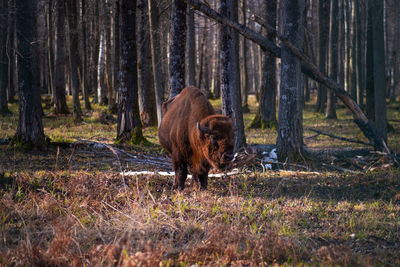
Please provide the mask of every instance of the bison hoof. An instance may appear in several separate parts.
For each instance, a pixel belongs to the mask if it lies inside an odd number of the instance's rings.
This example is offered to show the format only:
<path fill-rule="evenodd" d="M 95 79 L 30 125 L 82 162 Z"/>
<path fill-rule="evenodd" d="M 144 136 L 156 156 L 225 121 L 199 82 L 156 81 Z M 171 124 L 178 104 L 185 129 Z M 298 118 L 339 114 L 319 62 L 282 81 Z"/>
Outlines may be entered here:
<path fill-rule="evenodd" d="M 174 184 L 173 187 L 173 189 L 179 189 L 181 191 L 185 190 L 184 189 L 184 185 Z"/>

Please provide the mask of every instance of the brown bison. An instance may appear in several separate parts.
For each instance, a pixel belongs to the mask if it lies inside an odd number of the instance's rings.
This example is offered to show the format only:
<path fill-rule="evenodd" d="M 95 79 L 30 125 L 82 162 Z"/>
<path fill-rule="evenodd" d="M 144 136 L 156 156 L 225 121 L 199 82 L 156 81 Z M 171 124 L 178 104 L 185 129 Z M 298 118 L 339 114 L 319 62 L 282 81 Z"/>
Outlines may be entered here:
<path fill-rule="evenodd" d="M 160 144 L 170 155 L 175 173 L 175 178 L 174 187 L 183 190 L 188 171 L 188 165 L 195 181 L 199 181 L 202 189 L 207 188 L 208 173 L 211 167 L 222 170 L 227 168 L 230 164 L 233 158 L 234 141 L 233 137 L 232 122 L 229 117 L 222 115 L 216 115 L 213 107 L 201 91 L 197 87 L 189 86 L 182 90 L 180 94 L 168 100 L 163 104 L 162 108 L 164 116 L 161 122 L 158 133 Z"/>

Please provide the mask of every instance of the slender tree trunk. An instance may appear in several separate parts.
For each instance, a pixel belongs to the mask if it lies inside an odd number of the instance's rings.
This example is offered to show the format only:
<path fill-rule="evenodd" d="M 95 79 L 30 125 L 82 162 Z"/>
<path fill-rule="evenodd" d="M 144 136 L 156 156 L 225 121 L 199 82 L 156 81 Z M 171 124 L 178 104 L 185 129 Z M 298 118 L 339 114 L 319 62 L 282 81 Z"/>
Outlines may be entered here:
<path fill-rule="evenodd" d="M 136 40 L 136 0 L 121 0 L 121 11 L 122 25 L 121 29 L 122 43 L 122 49 L 121 72 L 119 93 L 117 133 L 117 140 L 137 144 L 143 142 L 142 130 L 139 113 L 138 100 L 138 95 L 137 80 L 138 82 L 137 69 Z"/>
<path fill-rule="evenodd" d="M 79 53 L 78 36 L 78 19 L 77 0 L 68 0 L 67 3 L 67 13 L 69 29 L 69 61 L 71 80 L 72 93 L 73 103 L 73 112 L 72 112 L 74 120 L 78 122 L 82 121 L 82 113 L 79 99 L 80 83 L 79 78 L 81 70 L 80 67 L 81 65 Z"/>
<path fill-rule="evenodd" d="M 266 50 L 263 54 L 262 79 L 259 106 L 255 117 L 249 127 L 252 128 L 260 128 L 264 129 L 267 128 L 276 127 L 277 122 L 276 119 L 276 89 L 277 85 L 276 80 L 276 58 L 273 54 Z M 266 4 L 265 19 L 269 25 L 275 28 L 276 27 L 277 5 L 277 0 L 269 0 Z M 271 42 L 275 42 L 276 35 L 272 32 L 267 33 L 267 37 Z"/>
<path fill-rule="evenodd" d="M 99 50 L 98 55 L 97 76 L 97 91 L 98 103 L 101 105 L 106 105 L 107 103 L 107 90 L 105 82 L 106 70 L 106 34 L 105 23 L 104 18 L 100 18 L 100 29 Z"/>
<path fill-rule="evenodd" d="M 7 38 L 7 27 L 0 27 L 0 45 L 1 43 L 0 52 L 0 115 L 3 115 L 9 113 L 8 105 L 7 100 L 7 88 L 8 66 L 8 61 L 6 53 Z M 7 1 L 0 1 L 0 10 L 2 10 L 3 14 L 8 14 L 8 10 Z"/>
<path fill-rule="evenodd" d="M 114 37 L 114 50 L 113 57 L 114 55 L 113 64 L 114 62 L 113 67 L 114 74 L 113 85 L 115 91 L 119 86 L 120 61 L 120 41 L 121 37 L 120 24 L 121 26 L 120 17 L 120 0 L 116 0 L 114 4 Z M 118 101 L 116 98 L 116 102 Z"/>
<path fill-rule="evenodd" d="M 81 79 L 82 87 L 82 93 L 84 102 L 84 106 L 86 110 L 90 110 L 91 108 L 89 97 L 89 81 L 88 60 L 89 59 L 88 55 L 90 51 L 87 47 L 89 42 L 87 40 L 87 34 L 88 20 L 86 12 L 87 14 L 86 0 L 81 0 L 81 9 L 82 16 L 81 20 L 82 24 L 82 47 L 84 51 L 82 66 L 82 75 Z"/>
<path fill-rule="evenodd" d="M 155 125 L 157 121 L 156 114 L 155 97 L 155 93 L 153 85 L 153 79 L 151 62 L 151 51 L 148 49 L 150 45 L 149 25 L 148 14 L 147 0 L 140 0 L 139 3 L 139 59 L 138 66 L 139 88 L 139 108 L 142 122 L 144 126 L 150 126 Z"/>
<path fill-rule="evenodd" d="M 373 42 L 373 56 L 374 74 L 375 118 L 375 122 L 377 129 L 379 133 L 386 142 L 387 140 L 387 128 L 386 105 L 386 83 L 385 60 L 385 56 L 384 29 L 383 25 L 384 21 L 383 16 L 383 0 L 369 0 L 370 7 L 372 10 L 372 20 Z"/>
<path fill-rule="evenodd" d="M 187 6 L 184 0 L 172 0 L 172 21 L 171 30 L 170 53 L 170 97 L 173 97 L 180 93 L 185 86 L 185 57 L 186 35 L 186 12 Z"/>
<path fill-rule="evenodd" d="M 392 97 L 391 97 L 394 103 L 396 100 L 396 95 L 400 90 L 400 38 L 400 21 L 398 18 L 395 23 L 394 44 L 394 58 L 395 56 L 394 63 L 394 76 L 393 81 L 394 79 L 393 86 L 393 90 Z M 399 14 L 400 12 L 400 1 L 395 1 L 395 14 Z"/>
<path fill-rule="evenodd" d="M 364 104 L 364 99 L 363 101 L 364 93 L 364 66 L 363 61 L 364 53 L 363 38 L 364 34 L 363 29 L 361 16 L 360 9 L 360 0 L 355 0 L 356 23 L 357 33 L 356 41 L 357 41 L 356 45 L 357 57 L 357 71 L 356 69 L 357 77 L 357 104 L 361 106 L 361 108 Z"/>
<path fill-rule="evenodd" d="M 105 60 L 104 81 L 105 87 L 107 100 L 108 110 L 112 112 L 116 111 L 116 104 L 114 100 L 113 78 L 112 55 L 112 30 L 111 5 L 112 5 L 111 0 L 106 0 L 105 7 L 105 13 L 104 17 L 105 19 L 104 23 L 105 27 Z"/>
<path fill-rule="evenodd" d="M 14 96 L 18 90 L 17 86 L 18 82 L 18 72 L 16 62 L 16 44 L 17 46 L 16 39 L 16 33 L 15 35 L 16 29 L 15 8 L 15 4 L 14 0 L 8 0 L 8 9 L 7 20 L 8 26 L 7 37 L 6 52 L 8 64 L 7 90 L 7 102 L 11 103 L 15 102 Z"/>
<path fill-rule="evenodd" d="M 325 0 L 319 0 L 319 34 L 320 38 L 319 51 L 319 68 L 321 72 L 326 73 L 327 67 L 328 44 L 329 38 L 329 8 L 330 10 L 329 2 Z M 321 113 L 325 112 L 325 107 L 327 95 L 327 90 L 325 86 L 320 84 L 318 88 L 318 93 L 316 110 Z"/>
<path fill-rule="evenodd" d="M 352 41 L 349 49 L 350 55 L 350 60 L 349 64 L 350 68 L 349 72 L 350 76 L 350 95 L 354 98 L 352 99 L 357 99 L 357 71 L 356 67 L 357 57 L 356 47 L 357 43 L 357 26 L 356 22 L 355 1 L 357 0 L 351 0 L 352 4 L 351 13 L 351 33 L 350 33 Z"/>
<path fill-rule="evenodd" d="M 42 114 L 40 94 L 39 95 L 38 87 L 34 85 L 34 79 L 32 71 L 33 67 L 33 61 L 35 48 L 34 47 L 37 43 L 35 37 L 35 21 L 35 1 L 17 1 L 17 30 L 20 34 L 20 37 L 18 41 L 18 48 L 19 86 L 19 117 L 17 130 L 14 139 L 14 143 L 21 145 L 42 146 L 45 144 L 45 137 L 42 122 Z"/>
<path fill-rule="evenodd" d="M 237 48 L 238 40 L 238 36 L 235 37 L 233 30 L 226 27 L 222 29 L 220 36 L 221 52 L 221 86 L 222 108 L 222 113 L 232 119 L 235 131 L 235 149 L 236 151 L 245 145 L 243 118 L 241 111 L 240 87 L 239 86 L 240 80 L 236 79 L 239 75 L 238 65 L 238 54 L 239 50 Z M 237 14 L 238 10 L 237 5 L 237 0 L 231 1 L 221 0 L 221 14 L 237 22 Z"/>
<path fill-rule="evenodd" d="M 367 38 L 367 52 L 366 67 L 366 115 L 368 119 L 374 121 L 375 119 L 375 111 L 374 94 L 375 96 L 374 87 L 374 68 L 373 53 L 374 45 L 373 41 L 374 35 L 373 37 L 372 14 L 372 9 L 369 3 L 368 5 L 368 15 Z"/>
<path fill-rule="evenodd" d="M 93 103 L 99 103 L 98 88 L 98 79 L 97 81 L 98 75 L 99 54 L 100 40 L 100 35 L 101 21 L 99 13 L 99 4 L 97 0 L 94 5 L 93 4 L 91 8 L 94 15 L 91 19 L 91 23 L 89 31 L 90 35 L 89 39 L 91 40 L 90 47 L 91 45 L 90 66 L 89 65 L 90 73 L 90 84 L 89 88 L 93 90 L 94 95 L 93 99 Z"/>
<path fill-rule="evenodd" d="M 160 125 L 162 117 L 162 104 L 164 96 L 164 88 L 162 87 L 163 81 L 160 56 L 161 54 L 160 44 L 159 25 L 159 14 L 157 6 L 157 2 L 153 0 L 148 0 L 148 12 L 150 32 L 150 39 L 152 59 L 152 65 L 154 86 L 156 106 L 157 118 L 158 126 Z"/>
<path fill-rule="evenodd" d="M 329 76 L 338 83 L 338 25 L 339 21 L 338 20 L 338 8 L 339 10 L 338 1 L 340 0 L 331 0 L 330 15 L 330 30 L 329 53 Z M 336 101 L 336 96 L 335 98 L 334 92 L 330 91 L 328 93 L 326 113 L 326 118 L 330 119 L 337 118 L 335 105 Z"/>
<path fill-rule="evenodd" d="M 62 0 L 56 0 L 57 11 L 56 36 L 55 62 L 55 81 L 53 98 L 54 104 L 54 110 L 56 114 L 68 114 L 69 112 L 66 102 L 66 79 L 65 75 L 66 63 L 66 55 L 65 46 L 66 42 L 65 31 L 65 2 Z"/>
<path fill-rule="evenodd" d="M 194 24 L 195 26 L 194 17 L 194 12 L 192 8 L 188 5 L 187 8 L 187 55 L 188 69 L 187 71 L 188 85 L 195 85 L 196 83 L 195 79 L 196 75 L 195 66 L 196 68 L 196 50 L 195 33 L 195 29 Z"/>
<path fill-rule="evenodd" d="M 249 112 L 248 103 L 248 95 L 249 87 L 248 63 L 247 54 L 248 50 L 247 39 L 244 37 L 242 37 L 242 50 L 241 52 L 243 60 L 241 66 L 241 79 L 242 77 L 241 90 L 242 101 L 243 111 L 245 112 Z M 246 18 L 247 0 L 242 0 L 242 5 L 241 9 L 242 17 L 242 24 L 246 26 Z"/>
<path fill-rule="evenodd" d="M 301 76 L 302 75 L 300 62 L 283 43 L 281 50 L 281 82 L 280 89 L 279 112 L 277 147 L 278 157 L 279 161 L 284 162 L 288 161 L 292 162 L 300 159 L 302 155 L 303 138 L 302 119 L 302 101 L 301 97 L 303 86 Z M 283 0 L 282 21 L 283 19 L 283 33 L 293 45 L 301 49 L 303 46 L 303 12 L 305 5 L 303 0 Z"/>

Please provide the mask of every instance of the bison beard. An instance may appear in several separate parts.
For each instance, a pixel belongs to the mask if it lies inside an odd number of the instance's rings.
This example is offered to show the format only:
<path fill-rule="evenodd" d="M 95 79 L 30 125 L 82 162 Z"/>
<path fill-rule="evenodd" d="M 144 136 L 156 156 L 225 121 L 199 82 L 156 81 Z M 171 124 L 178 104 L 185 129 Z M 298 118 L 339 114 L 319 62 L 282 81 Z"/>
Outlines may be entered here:
<path fill-rule="evenodd" d="M 183 190 L 185 181 L 188 173 L 188 165 L 195 181 L 199 181 L 203 190 L 207 187 L 208 173 L 211 167 L 218 169 L 223 170 L 230 166 L 233 156 L 234 143 L 232 125 L 231 119 L 223 115 L 216 115 L 214 110 L 210 103 L 200 90 L 195 87 L 191 86 L 184 88 L 180 94 L 164 102 L 162 108 L 164 116 L 161 122 L 158 133 L 160 144 L 170 155 L 175 173 L 175 178 L 174 187 Z"/>

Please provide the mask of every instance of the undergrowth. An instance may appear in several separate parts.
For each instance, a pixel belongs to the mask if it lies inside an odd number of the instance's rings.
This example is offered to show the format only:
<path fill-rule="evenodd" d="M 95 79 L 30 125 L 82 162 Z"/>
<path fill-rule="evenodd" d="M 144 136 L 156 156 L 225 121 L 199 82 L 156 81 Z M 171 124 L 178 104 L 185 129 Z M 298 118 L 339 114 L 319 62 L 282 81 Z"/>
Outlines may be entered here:
<path fill-rule="evenodd" d="M 59 147 L 49 146 L 47 150 L 26 152 L 3 144 L 0 148 L 0 265 L 12 266 L 228 266 L 307 265 L 311 266 L 330 265 L 394 266 L 400 264 L 400 175 L 399 169 L 376 168 L 372 171 L 354 174 L 331 172 L 269 171 L 261 172 L 256 167 L 250 166 L 240 174 L 226 177 L 209 179 L 208 190 L 203 191 L 189 178 L 185 191 L 172 190 L 173 178 L 158 175 L 122 176 L 119 170 L 156 170 L 155 166 L 139 165 L 107 158 L 102 151 L 78 150 L 74 147 Z M 69 116 L 54 116 L 50 110 L 45 110 L 45 132 L 52 140 L 71 142 L 84 139 L 111 144 L 115 142 L 116 127 L 114 122 L 108 124 L 92 117 L 92 112 L 87 112 L 83 123 L 75 124 Z M 345 109 L 338 108 L 339 121 L 327 121 L 307 106 L 304 115 L 305 128 L 312 127 L 348 137 L 363 140 Z M 144 128 L 144 137 L 151 142 L 152 146 L 126 145 L 120 147 L 131 153 L 157 156 L 164 153 L 158 145 L 156 127 Z M 248 143 L 274 143 L 277 135 L 273 130 L 250 129 L 246 131 Z M 319 137 L 304 139 L 309 147 L 354 146 L 319 135 Z M 1 119 L 0 139 L 11 138 L 16 128 L 17 118 L 15 114 Z M 398 129 L 400 123 L 392 122 L 395 132 L 389 134 L 389 144 L 393 151 L 399 151 Z M 250 123 L 256 110 L 255 101 L 250 98 L 250 113 L 245 116 L 246 125 Z M 399 112 L 389 108 L 389 120 L 398 120 Z M 96 112 L 101 112 L 104 107 L 96 107 Z M 305 131 L 305 136 L 313 136 L 311 132 Z M 218 106 L 218 101 L 213 101 L 214 106 Z"/>

